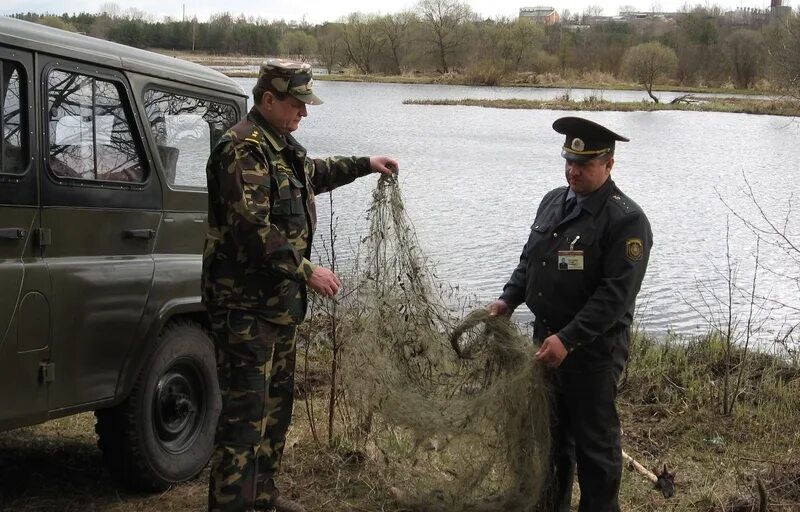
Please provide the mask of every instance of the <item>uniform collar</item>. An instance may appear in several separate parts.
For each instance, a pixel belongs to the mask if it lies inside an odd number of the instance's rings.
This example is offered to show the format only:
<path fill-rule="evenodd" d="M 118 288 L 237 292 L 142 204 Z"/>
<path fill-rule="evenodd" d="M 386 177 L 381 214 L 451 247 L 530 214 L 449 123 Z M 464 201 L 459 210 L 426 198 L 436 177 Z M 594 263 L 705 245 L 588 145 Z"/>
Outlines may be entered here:
<path fill-rule="evenodd" d="M 254 105 L 248 113 L 247 118 L 255 124 L 261 129 L 268 144 L 277 152 L 283 151 L 287 146 L 302 158 L 306 156 L 306 150 L 292 135 L 282 136 L 271 126 L 258 109 Z"/>
<path fill-rule="evenodd" d="M 607 200 L 615 186 L 613 181 L 610 176 L 605 183 L 598 189 L 587 196 L 580 197 L 576 195 L 572 189 L 568 188 L 567 193 L 564 198 L 564 202 L 573 196 L 577 197 L 578 204 L 581 205 L 581 209 L 585 210 L 594 215 Z"/>

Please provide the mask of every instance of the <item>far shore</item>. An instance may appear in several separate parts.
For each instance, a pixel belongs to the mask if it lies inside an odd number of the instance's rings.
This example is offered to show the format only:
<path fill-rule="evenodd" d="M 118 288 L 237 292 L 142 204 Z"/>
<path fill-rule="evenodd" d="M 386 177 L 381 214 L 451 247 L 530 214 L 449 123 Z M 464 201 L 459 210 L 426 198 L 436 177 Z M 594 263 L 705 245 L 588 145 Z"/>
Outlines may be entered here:
<path fill-rule="evenodd" d="M 403 104 L 410 105 L 469 106 L 510 109 L 540 109 L 578 111 L 657 111 L 661 110 L 738 113 L 795 117 L 800 117 L 800 101 L 792 99 L 781 99 L 767 100 L 743 98 L 715 98 L 711 100 L 698 100 L 690 95 L 684 101 L 675 103 L 657 103 L 647 100 L 636 102 L 614 102 L 591 97 L 584 100 L 577 100 L 561 97 L 550 100 L 494 99 L 475 99 L 443 100 L 439 99 L 405 100 Z"/>
<path fill-rule="evenodd" d="M 315 73 L 315 79 L 321 81 L 333 81 L 410 84 L 431 84 L 477 86 L 521 87 L 528 88 L 607 90 L 622 90 L 641 91 L 646 94 L 641 85 L 620 80 L 606 73 L 589 74 L 585 76 L 564 78 L 552 73 L 517 73 L 512 77 L 490 80 L 461 73 L 438 74 L 406 73 L 400 75 L 364 74 L 346 70 L 337 69 L 330 73 Z M 264 57 L 241 55 L 218 55 L 159 49 L 150 49 L 156 52 L 197 63 L 216 69 L 230 77 L 256 78 L 258 74 L 255 69 L 241 69 L 246 67 L 255 68 L 263 61 Z M 685 86 L 668 83 L 654 85 L 653 92 L 675 92 L 687 94 L 709 93 L 714 94 L 749 95 L 768 95 L 781 96 L 781 91 L 760 88 L 752 89 L 737 89 L 731 86 L 712 87 Z M 314 63 L 316 70 L 325 67 Z"/>
<path fill-rule="evenodd" d="M 731 86 L 721 87 L 682 86 L 672 83 L 654 84 L 653 91 L 657 97 L 659 93 L 671 92 L 683 95 L 683 100 L 675 103 L 656 103 L 647 98 L 647 94 L 641 85 L 620 80 L 607 73 L 591 73 L 578 77 L 562 77 L 557 74 L 518 73 L 504 77 L 486 77 L 460 73 L 436 74 L 408 73 L 400 75 L 368 74 L 355 73 L 351 70 L 339 70 L 332 73 L 315 73 L 315 79 L 321 81 L 453 85 L 478 87 L 489 86 L 519 88 L 559 89 L 567 92 L 551 100 L 531 100 L 515 99 L 493 100 L 470 98 L 455 100 L 407 100 L 404 104 L 476 106 L 491 108 L 522 109 L 542 109 L 584 111 L 650 111 L 665 110 L 740 113 L 794 117 L 800 116 L 800 100 L 783 95 L 780 91 L 762 88 L 750 89 L 737 89 Z M 216 55 L 160 50 L 154 50 L 164 54 L 198 63 L 216 69 L 230 77 L 245 78 L 256 78 L 258 74 L 256 70 L 263 57 L 235 55 Z M 602 92 L 608 90 L 641 91 L 643 100 L 635 102 L 615 102 L 602 99 Z M 570 97 L 570 90 L 589 90 L 598 92 L 585 99 L 574 99 Z M 715 94 L 723 96 L 711 99 L 695 97 L 696 94 Z M 741 96 L 770 96 L 770 99 L 746 98 Z"/>
<path fill-rule="evenodd" d="M 314 74 L 315 80 L 323 81 L 377 83 L 456 85 L 481 87 L 486 86 L 519 88 L 561 89 L 610 90 L 622 90 L 646 92 L 640 85 L 623 82 L 598 82 L 582 79 L 570 81 L 533 82 L 520 79 L 508 80 L 502 80 L 492 84 L 482 83 L 463 75 L 425 75 L 421 74 L 401 75 L 394 75 L 339 73 L 330 74 Z M 696 94 L 700 93 L 711 94 L 751 95 L 780 95 L 778 91 L 747 89 L 737 89 L 730 87 L 698 87 L 663 84 L 658 84 L 653 87 L 653 92 L 675 92 L 689 94 Z M 235 77 L 257 78 L 258 72 L 219 69 L 228 76 Z"/>

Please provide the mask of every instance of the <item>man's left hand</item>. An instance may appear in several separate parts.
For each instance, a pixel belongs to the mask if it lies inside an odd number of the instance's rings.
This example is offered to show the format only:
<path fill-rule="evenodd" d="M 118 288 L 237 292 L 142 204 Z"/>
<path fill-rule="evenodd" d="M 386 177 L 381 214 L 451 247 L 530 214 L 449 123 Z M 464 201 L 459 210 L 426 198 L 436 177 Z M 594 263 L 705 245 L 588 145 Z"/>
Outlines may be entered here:
<path fill-rule="evenodd" d="M 371 170 L 388 176 L 394 176 L 399 170 L 399 166 L 396 160 L 383 156 L 372 156 L 369 160 Z"/>
<path fill-rule="evenodd" d="M 568 351 L 567 350 L 558 336 L 554 334 L 545 339 L 536 354 L 536 359 L 549 367 L 555 368 L 559 366 L 568 355 Z"/>

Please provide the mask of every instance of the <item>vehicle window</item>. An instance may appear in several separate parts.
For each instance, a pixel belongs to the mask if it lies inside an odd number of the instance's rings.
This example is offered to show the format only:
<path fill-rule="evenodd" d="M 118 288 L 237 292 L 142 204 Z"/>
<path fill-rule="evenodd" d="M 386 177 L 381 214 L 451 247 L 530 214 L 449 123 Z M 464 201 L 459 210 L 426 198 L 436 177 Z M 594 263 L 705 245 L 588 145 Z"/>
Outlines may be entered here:
<path fill-rule="evenodd" d="M 93 180 L 140 183 L 146 181 L 146 168 L 131 129 L 132 125 L 122 100 L 125 94 L 120 84 L 89 76 L 57 70 L 52 70 L 48 77 L 49 121 L 49 164 L 52 172 L 59 177 Z"/>
<path fill-rule="evenodd" d="M 2 135 L 0 157 L 0 174 L 22 174 L 27 169 L 29 160 L 28 147 L 27 113 L 28 107 L 24 84 L 26 83 L 23 70 L 17 63 L 0 60 L 0 124 L 0 131 Z"/>
<path fill-rule="evenodd" d="M 164 90 L 150 89 L 145 92 L 144 103 L 152 133 L 155 140 L 167 179 L 170 185 L 179 186 L 206 187 L 205 167 L 211 150 L 219 138 L 237 119 L 236 112 L 233 106 L 205 99 L 191 97 Z"/>

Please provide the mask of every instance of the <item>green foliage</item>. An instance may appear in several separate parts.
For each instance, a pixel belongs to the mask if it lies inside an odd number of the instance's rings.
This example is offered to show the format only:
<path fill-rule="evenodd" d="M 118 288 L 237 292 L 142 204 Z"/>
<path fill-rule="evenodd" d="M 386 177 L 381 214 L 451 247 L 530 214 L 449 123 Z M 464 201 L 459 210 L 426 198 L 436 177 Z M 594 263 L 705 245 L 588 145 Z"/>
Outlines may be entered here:
<path fill-rule="evenodd" d="M 300 30 L 296 30 L 287 33 L 282 39 L 280 45 L 281 52 L 294 58 L 305 62 L 310 57 L 317 53 L 317 40 L 314 36 Z"/>
<path fill-rule="evenodd" d="M 665 408 L 673 414 L 697 413 L 730 414 L 733 410 L 724 408 L 723 382 L 726 375 L 742 372 L 742 381 L 736 397 L 742 411 L 753 411 L 744 414 L 767 424 L 785 424 L 800 413 L 797 397 L 800 367 L 779 356 L 762 353 L 748 353 L 739 347 L 730 355 L 724 340 L 718 336 L 709 335 L 690 339 L 674 337 L 656 340 L 641 335 L 633 339 L 630 359 L 621 386 L 623 400 Z"/>
<path fill-rule="evenodd" d="M 53 16 L 48 15 L 40 18 L 36 20 L 36 23 L 56 28 L 73 32 L 77 31 L 75 27 L 71 23 L 67 22 L 60 18 Z"/>

